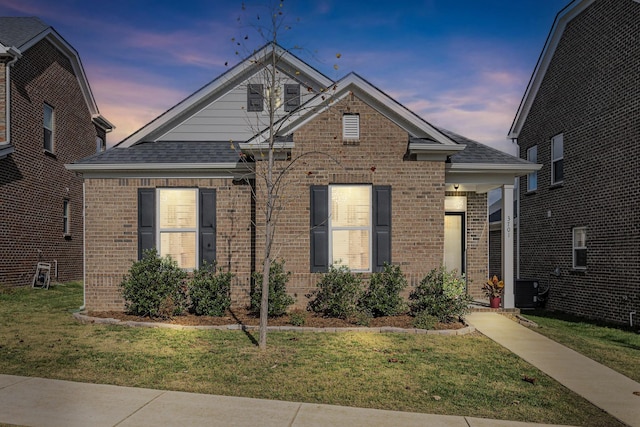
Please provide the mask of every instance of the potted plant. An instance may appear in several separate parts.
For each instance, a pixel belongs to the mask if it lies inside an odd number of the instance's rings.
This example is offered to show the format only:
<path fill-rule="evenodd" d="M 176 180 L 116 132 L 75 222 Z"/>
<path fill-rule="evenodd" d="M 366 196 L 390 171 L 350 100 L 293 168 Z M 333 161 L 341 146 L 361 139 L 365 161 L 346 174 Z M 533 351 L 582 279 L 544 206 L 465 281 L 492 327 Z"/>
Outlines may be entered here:
<path fill-rule="evenodd" d="M 501 296 L 504 291 L 504 282 L 498 279 L 499 278 L 495 275 L 491 278 L 484 284 L 482 288 L 485 294 L 489 299 L 491 309 L 492 308 L 499 308 L 501 304 Z"/>

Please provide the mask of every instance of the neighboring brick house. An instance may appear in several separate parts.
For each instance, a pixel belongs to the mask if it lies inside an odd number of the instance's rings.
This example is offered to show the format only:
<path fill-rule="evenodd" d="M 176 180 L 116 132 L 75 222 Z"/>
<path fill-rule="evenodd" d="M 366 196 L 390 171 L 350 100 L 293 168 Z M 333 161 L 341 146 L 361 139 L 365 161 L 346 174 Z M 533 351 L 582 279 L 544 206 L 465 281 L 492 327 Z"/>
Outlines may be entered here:
<path fill-rule="evenodd" d="M 52 272 L 61 281 L 78 280 L 83 278 L 83 180 L 64 168 L 65 164 L 95 153 L 99 137 L 101 147 L 105 140 L 105 134 L 112 129 L 111 124 L 100 115 L 92 95 L 77 53 L 53 28 L 34 17 L 1 17 L 0 22 L 0 285 L 18 286 L 30 284 L 38 261 L 52 262 Z"/>
<path fill-rule="evenodd" d="M 509 136 L 517 139 L 522 157 L 545 165 L 540 171 L 520 180 L 520 273 L 523 277 L 536 278 L 551 285 L 547 308 L 614 322 L 638 325 L 640 312 L 640 5 L 637 0 L 575 0 L 558 14 L 513 123 Z"/>
<path fill-rule="evenodd" d="M 292 273 L 288 288 L 300 308 L 306 304 L 305 294 L 314 289 L 320 275 L 336 260 L 366 274 L 380 269 L 384 262 L 399 264 L 413 286 L 441 263 L 465 273 L 470 280 L 469 293 L 481 297 L 480 284 L 487 278 L 488 252 L 487 191 L 504 185 L 511 189 L 514 177 L 538 169 L 537 165 L 505 154 L 451 132 L 435 128 L 354 73 L 334 82 L 277 45 L 266 46 L 108 151 L 66 166 L 83 175 L 86 189 L 85 301 L 88 310 L 121 310 L 125 307 L 117 285 L 144 248 L 158 247 L 160 254 L 171 254 L 184 269 L 198 267 L 204 259 L 235 273 L 232 289 L 233 305 L 247 304 L 252 270 L 260 270 L 264 243 L 264 179 L 268 149 L 265 132 L 270 102 L 275 102 L 278 134 L 275 146 L 276 168 L 288 170 L 278 197 L 278 225 L 273 252 L 275 258 L 286 260 L 286 269 Z M 278 81 L 269 85 L 264 64 L 275 53 Z"/>

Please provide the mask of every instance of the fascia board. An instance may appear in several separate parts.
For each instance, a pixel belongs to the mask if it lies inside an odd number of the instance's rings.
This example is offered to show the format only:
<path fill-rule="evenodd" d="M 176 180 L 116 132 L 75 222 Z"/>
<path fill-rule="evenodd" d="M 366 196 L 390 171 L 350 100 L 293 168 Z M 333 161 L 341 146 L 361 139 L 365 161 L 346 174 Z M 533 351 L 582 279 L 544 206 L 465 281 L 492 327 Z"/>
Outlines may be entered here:
<path fill-rule="evenodd" d="M 453 145 L 436 144 L 416 143 L 409 143 L 409 154 L 416 154 L 418 160 L 446 160 L 447 156 L 455 154 L 465 149 L 466 145 L 461 144 Z"/>
<path fill-rule="evenodd" d="M 513 139 L 517 138 L 525 121 L 539 90 L 550 63 L 553 57 L 567 24 L 574 18 L 594 2 L 596 0 L 573 0 L 557 14 L 542 51 L 539 57 L 515 116 L 508 134 L 508 138 Z"/>
<path fill-rule="evenodd" d="M 212 170 L 220 169 L 227 170 L 247 170 L 251 169 L 246 164 L 234 162 L 235 163 L 143 163 L 103 164 L 65 164 L 66 169 L 79 172 L 89 171 L 130 170 Z"/>
<path fill-rule="evenodd" d="M 445 169 L 458 173 L 475 173 L 479 172 L 488 173 L 511 174 L 515 173 L 520 174 L 515 176 L 523 175 L 537 171 L 541 169 L 543 165 L 541 164 L 493 164 L 471 163 L 450 163 L 445 166 Z"/>
<path fill-rule="evenodd" d="M 151 134 L 207 98 L 211 98 L 211 102 L 221 96 L 226 90 L 230 90 L 247 77 L 256 74 L 250 69 L 269 53 L 272 45 L 267 45 L 210 82 L 132 134 L 115 146 L 121 147 L 129 147 L 147 138 Z M 333 82 L 325 76 L 293 55 L 276 45 L 275 48 L 280 62 L 285 64 L 316 81 L 324 87 L 330 86 Z"/>

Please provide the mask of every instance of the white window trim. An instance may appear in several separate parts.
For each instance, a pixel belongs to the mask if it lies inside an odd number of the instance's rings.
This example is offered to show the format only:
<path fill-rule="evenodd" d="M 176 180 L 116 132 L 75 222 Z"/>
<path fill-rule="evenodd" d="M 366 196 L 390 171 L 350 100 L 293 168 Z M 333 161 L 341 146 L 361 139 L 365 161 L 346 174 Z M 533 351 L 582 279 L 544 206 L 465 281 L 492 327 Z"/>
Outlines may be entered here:
<path fill-rule="evenodd" d="M 184 268 L 185 271 L 192 271 L 198 268 L 198 260 L 200 259 L 199 246 L 200 211 L 199 200 L 200 198 L 199 189 L 187 187 L 176 187 L 166 188 L 156 188 L 156 200 L 155 215 L 157 226 L 156 234 L 155 238 L 158 254 L 162 254 L 161 241 L 161 233 L 177 233 L 194 232 L 196 237 L 195 240 L 195 268 Z M 177 190 L 191 190 L 195 191 L 195 201 L 196 199 L 195 207 L 196 223 L 195 227 L 189 228 L 162 228 L 160 222 L 160 216 L 161 194 L 162 190 L 166 191 Z"/>
<path fill-rule="evenodd" d="M 329 185 L 328 204 L 329 202 L 328 213 L 328 239 L 329 259 L 330 265 L 343 265 L 336 263 L 333 257 L 333 231 L 346 230 L 368 230 L 368 237 L 369 265 L 367 269 L 354 269 L 349 267 L 352 272 L 361 272 L 363 273 L 372 272 L 373 254 L 373 189 L 372 185 L 357 184 L 353 185 L 347 184 L 335 184 L 333 185 Z M 332 221 L 332 192 L 334 187 L 368 187 L 370 196 L 369 201 L 369 226 L 333 226 Z"/>
<path fill-rule="evenodd" d="M 537 171 L 533 171 L 527 175 L 527 192 L 531 192 L 536 191 L 538 186 L 537 183 Z M 534 146 L 528 148 L 527 151 L 527 160 L 534 163 L 537 163 L 537 151 L 538 146 L 534 144 Z M 531 178 L 535 176 L 536 181 L 535 186 L 531 186 Z M 532 153 L 535 148 L 535 157 L 533 160 L 531 154 Z"/>
<path fill-rule="evenodd" d="M 576 270 L 586 270 L 588 266 L 577 266 L 576 263 L 577 259 L 576 258 L 576 250 L 587 250 L 586 235 L 587 227 L 574 227 L 572 230 L 572 268 Z M 584 246 L 576 246 L 576 231 L 583 230 L 585 231 L 585 239 Z"/>
<path fill-rule="evenodd" d="M 63 202 L 63 237 L 67 237 L 71 236 L 71 214 L 70 199 L 64 199 Z"/>
<path fill-rule="evenodd" d="M 561 133 L 551 138 L 551 185 L 561 184 L 564 179 L 564 164 L 563 167 L 563 179 L 559 180 L 556 180 L 554 171 L 555 169 L 555 163 L 564 159 L 564 147 L 563 134 Z M 554 147 L 557 142 L 561 142 L 563 146 L 562 154 L 559 158 L 554 158 Z"/>
<path fill-rule="evenodd" d="M 43 149 L 47 152 L 54 153 L 55 149 L 55 109 L 50 105 L 44 102 L 43 107 L 43 130 L 46 129 L 50 131 L 51 137 L 51 148 L 49 149 L 45 147 L 44 134 L 43 137 Z M 51 111 L 51 128 L 49 129 L 46 124 L 44 117 L 45 117 L 45 110 L 48 109 Z"/>
<path fill-rule="evenodd" d="M 343 114 L 342 123 L 343 121 L 343 141 L 358 141 L 360 138 L 360 118 L 359 114 L 349 114 L 345 113 L 347 114 Z"/>

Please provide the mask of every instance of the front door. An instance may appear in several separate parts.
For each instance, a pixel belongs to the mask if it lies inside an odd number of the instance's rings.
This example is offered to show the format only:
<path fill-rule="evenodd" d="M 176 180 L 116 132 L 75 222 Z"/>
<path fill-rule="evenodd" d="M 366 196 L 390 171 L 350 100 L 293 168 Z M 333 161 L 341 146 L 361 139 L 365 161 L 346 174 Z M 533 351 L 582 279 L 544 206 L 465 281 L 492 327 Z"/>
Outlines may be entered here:
<path fill-rule="evenodd" d="M 444 265 L 447 270 L 455 270 L 460 274 L 465 274 L 465 217 L 463 212 L 446 212 L 445 217 L 444 248 Z"/>

